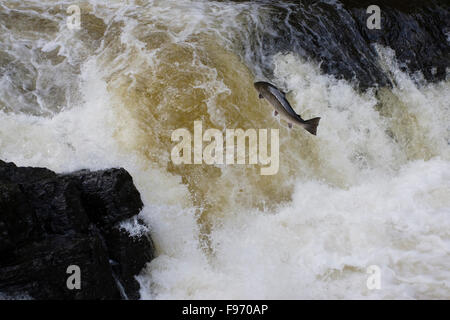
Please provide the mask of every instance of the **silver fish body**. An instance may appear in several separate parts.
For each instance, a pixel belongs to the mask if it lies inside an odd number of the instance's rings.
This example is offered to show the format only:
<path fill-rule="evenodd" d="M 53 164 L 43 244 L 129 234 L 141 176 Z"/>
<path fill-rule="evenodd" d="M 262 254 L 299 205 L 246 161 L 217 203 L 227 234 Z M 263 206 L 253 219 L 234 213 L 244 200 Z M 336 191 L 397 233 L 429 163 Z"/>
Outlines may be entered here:
<path fill-rule="evenodd" d="M 317 127 L 320 120 L 320 117 L 307 120 L 303 120 L 300 115 L 295 112 L 287 100 L 285 94 L 273 85 L 267 82 L 255 82 L 254 85 L 256 89 L 259 93 L 259 97 L 268 100 L 275 110 L 275 115 L 279 114 L 280 116 L 288 122 L 290 129 L 293 123 L 301 126 L 309 132 L 314 135 L 316 135 Z"/>

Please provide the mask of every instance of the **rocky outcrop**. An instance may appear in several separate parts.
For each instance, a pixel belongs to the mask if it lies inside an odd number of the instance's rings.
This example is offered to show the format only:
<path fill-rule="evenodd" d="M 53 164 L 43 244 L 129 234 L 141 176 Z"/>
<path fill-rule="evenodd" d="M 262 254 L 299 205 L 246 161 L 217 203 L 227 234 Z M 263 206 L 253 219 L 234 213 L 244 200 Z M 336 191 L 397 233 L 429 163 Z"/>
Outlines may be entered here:
<path fill-rule="evenodd" d="M 448 1 L 442 0 L 419 1 L 413 0 L 345 0 L 335 1 L 313 0 L 291 1 L 258 1 L 267 8 L 268 15 L 258 24 L 251 22 L 250 28 L 252 35 L 249 39 L 243 34 L 243 56 L 258 77 L 273 78 L 272 58 L 277 53 L 294 53 L 306 59 L 310 59 L 320 64 L 322 71 L 337 78 L 352 81 L 361 89 L 377 86 L 393 86 L 392 80 L 379 62 L 379 57 L 374 44 L 378 44 L 394 50 L 401 69 L 406 72 L 413 73 L 420 71 L 427 81 L 438 81 L 446 79 L 446 69 L 450 67 L 450 6 Z M 381 29 L 367 29 L 367 20 L 369 16 L 366 9 L 371 5 L 378 5 L 381 10 Z"/>
<path fill-rule="evenodd" d="M 153 248 L 151 240 L 144 234 L 132 237 L 120 224 L 129 219 L 134 219 L 134 224 L 142 224 L 136 217 L 143 205 L 140 196 L 133 183 L 132 178 L 125 169 L 112 169 L 94 172 L 85 170 L 69 174 L 58 174 L 43 168 L 22 168 L 0 160 L 0 292 L 5 296 L 26 296 L 36 299 L 139 299 L 139 283 L 134 278 L 153 257 Z M 73 264 L 80 268 L 81 289 L 70 290 L 66 284 L 68 277 L 67 268 Z"/>

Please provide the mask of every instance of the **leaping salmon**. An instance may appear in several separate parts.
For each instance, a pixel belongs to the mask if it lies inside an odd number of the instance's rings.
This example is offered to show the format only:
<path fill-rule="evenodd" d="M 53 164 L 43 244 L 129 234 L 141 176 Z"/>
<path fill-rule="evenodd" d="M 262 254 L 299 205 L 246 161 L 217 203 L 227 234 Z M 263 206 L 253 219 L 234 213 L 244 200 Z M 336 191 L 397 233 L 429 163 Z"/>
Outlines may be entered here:
<path fill-rule="evenodd" d="M 254 85 L 259 94 L 259 99 L 265 98 L 272 104 L 275 109 L 274 114 L 276 116 L 279 114 L 288 122 L 289 128 L 292 128 L 292 123 L 295 123 L 301 126 L 305 129 L 311 134 L 316 135 L 317 129 L 320 120 L 320 116 L 309 120 L 303 120 L 300 115 L 295 112 L 285 97 L 285 93 L 281 91 L 273 85 L 267 82 L 255 82 Z"/>

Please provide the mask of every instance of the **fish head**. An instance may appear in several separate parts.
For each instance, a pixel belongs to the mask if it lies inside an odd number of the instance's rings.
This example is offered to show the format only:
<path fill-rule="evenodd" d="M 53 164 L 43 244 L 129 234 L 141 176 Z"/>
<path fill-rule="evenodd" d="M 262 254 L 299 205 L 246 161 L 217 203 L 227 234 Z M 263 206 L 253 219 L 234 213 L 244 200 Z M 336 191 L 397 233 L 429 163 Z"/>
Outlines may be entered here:
<path fill-rule="evenodd" d="M 259 92 L 261 92 L 262 87 L 263 89 L 263 84 L 265 83 L 261 82 L 255 82 L 254 85 L 255 89 Z"/>
<path fill-rule="evenodd" d="M 268 83 L 261 81 L 257 82 L 255 82 L 254 85 L 255 89 L 262 95 L 265 96 L 265 94 L 267 91 L 268 87 Z"/>

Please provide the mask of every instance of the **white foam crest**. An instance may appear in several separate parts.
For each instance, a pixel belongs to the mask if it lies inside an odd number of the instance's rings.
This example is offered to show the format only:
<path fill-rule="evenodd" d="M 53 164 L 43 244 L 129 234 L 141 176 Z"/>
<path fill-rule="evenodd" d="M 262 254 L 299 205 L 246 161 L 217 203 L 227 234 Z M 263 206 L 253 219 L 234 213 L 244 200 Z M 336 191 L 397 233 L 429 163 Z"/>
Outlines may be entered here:
<path fill-rule="evenodd" d="M 371 170 L 386 170 L 396 168 L 404 159 L 386 132 L 387 128 L 386 122 L 374 108 L 378 102 L 371 91 L 365 94 L 359 94 L 345 81 L 338 81 L 329 76 L 321 74 L 318 67 L 303 61 L 293 54 L 275 56 L 275 74 L 280 82 L 285 83 L 288 89 L 292 91 L 290 95 L 292 106 L 304 119 L 320 116 L 321 120 L 318 130 L 319 149 L 318 153 L 321 169 L 329 178 L 336 176 L 332 181 L 339 181 L 345 185 L 356 183 L 367 179 L 367 174 L 372 175 Z"/>
<path fill-rule="evenodd" d="M 315 181 L 298 181 L 293 202 L 277 212 L 264 213 L 253 211 L 240 212 L 225 219 L 223 226 L 212 233 L 215 253 L 211 264 L 199 264 L 198 260 L 184 260 L 182 264 L 161 255 L 150 267 L 153 284 L 159 284 L 155 298 L 216 298 L 252 299 L 341 298 L 436 298 L 446 296 L 450 293 L 448 264 L 449 224 L 447 217 L 449 213 L 450 169 L 446 161 L 434 160 L 428 162 L 418 161 L 407 165 L 395 176 L 386 175 L 374 177 L 360 185 L 344 190 Z M 382 290 L 369 290 L 366 285 L 368 275 L 365 270 L 372 265 L 377 265 L 381 268 Z"/>

